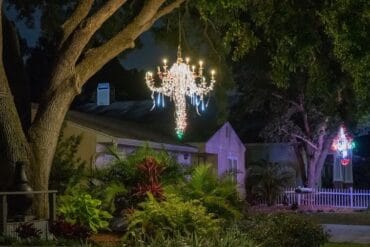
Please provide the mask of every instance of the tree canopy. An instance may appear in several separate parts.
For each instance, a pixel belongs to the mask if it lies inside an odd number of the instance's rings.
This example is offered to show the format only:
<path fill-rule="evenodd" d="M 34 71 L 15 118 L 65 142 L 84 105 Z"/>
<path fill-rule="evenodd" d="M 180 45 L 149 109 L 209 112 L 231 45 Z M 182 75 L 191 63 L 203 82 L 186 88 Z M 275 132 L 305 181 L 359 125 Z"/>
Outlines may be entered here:
<path fill-rule="evenodd" d="M 312 173 L 316 173 L 316 180 L 320 177 L 322 164 L 325 160 L 331 141 L 337 130 L 339 124 L 344 123 L 350 127 L 354 127 L 361 116 L 368 110 L 369 104 L 368 91 L 369 72 L 370 65 L 368 58 L 370 53 L 369 38 L 369 22 L 368 18 L 370 6 L 367 1 L 254 1 L 247 1 L 244 19 L 248 24 L 257 41 L 255 49 L 239 62 L 234 65 L 237 84 L 242 95 L 234 108 L 232 117 L 239 127 L 247 121 L 253 122 L 254 117 L 261 120 L 260 130 L 263 129 L 261 136 L 268 141 L 285 141 L 296 143 L 298 149 L 303 148 L 306 156 L 303 160 L 315 163 Z"/>

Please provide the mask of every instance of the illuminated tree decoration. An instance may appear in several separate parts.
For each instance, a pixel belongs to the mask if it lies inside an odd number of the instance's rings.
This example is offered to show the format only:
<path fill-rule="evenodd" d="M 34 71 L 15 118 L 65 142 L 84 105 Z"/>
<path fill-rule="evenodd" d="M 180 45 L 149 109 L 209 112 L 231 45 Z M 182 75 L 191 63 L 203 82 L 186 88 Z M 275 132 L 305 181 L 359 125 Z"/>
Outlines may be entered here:
<path fill-rule="evenodd" d="M 157 87 L 153 72 L 147 72 L 145 78 L 147 86 L 152 92 L 153 105 L 152 110 L 156 107 L 165 107 L 165 96 L 170 98 L 170 100 L 174 102 L 175 110 L 176 133 L 179 139 L 182 139 L 187 125 L 187 96 L 189 101 L 195 108 L 198 115 L 207 108 L 209 101 L 205 102 L 208 94 L 213 90 L 215 81 L 215 71 L 211 70 L 211 78 L 209 83 L 207 82 L 203 73 L 204 69 L 202 61 L 199 61 L 199 69 L 195 65 L 189 66 L 190 59 L 186 57 L 185 64 L 181 54 L 181 47 L 178 46 L 177 60 L 168 71 L 167 60 L 164 58 L 162 69 L 159 65 L 157 68 L 157 76 L 160 81 L 159 85 Z"/>
<path fill-rule="evenodd" d="M 334 138 L 332 146 L 332 150 L 337 152 L 340 158 L 340 161 L 343 166 L 349 165 L 350 161 L 350 150 L 351 150 L 355 147 L 355 143 L 353 142 L 353 138 L 348 135 L 344 126 L 341 126 L 339 130 L 338 135 Z"/>

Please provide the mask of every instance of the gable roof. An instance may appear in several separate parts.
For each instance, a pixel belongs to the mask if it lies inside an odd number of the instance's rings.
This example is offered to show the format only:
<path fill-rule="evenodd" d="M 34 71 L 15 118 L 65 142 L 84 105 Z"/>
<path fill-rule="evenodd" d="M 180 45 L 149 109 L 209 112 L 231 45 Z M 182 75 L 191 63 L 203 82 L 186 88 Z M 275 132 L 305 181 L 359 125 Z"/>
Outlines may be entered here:
<path fill-rule="evenodd" d="M 85 113 L 71 110 L 66 114 L 66 120 L 80 125 L 103 133 L 116 138 L 136 140 L 178 145 L 192 147 L 191 145 L 186 144 L 182 143 L 176 139 L 169 136 L 164 133 L 159 129 L 153 125 L 141 123 L 120 120 L 109 117 L 98 115 Z"/>
<path fill-rule="evenodd" d="M 238 134 L 233 127 L 229 121 L 228 121 L 221 126 L 222 127 L 218 129 L 207 141 L 208 142 L 212 140 L 217 134 L 219 134 L 220 131 L 227 127 L 229 128 L 231 132 L 236 138 L 236 140 L 243 149 L 245 150 L 246 148 L 244 144 L 240 138 Z"/>
<path fill-rule="evenodd" d="M 230 122 L 227 121 L 212 135 L 204 142 L 189 142 L 193 145 L 197 147 L 202 150 L 206 149 L 205 148 L 206 143 L 210 142 L 213 138 L 217 138 L 216 137 L 219 133 L 219 132 L 223 130 L 224 128 L 229 127 L 231 132 L 233 133 L 236 138 L 236 140 L 239 144 L 245 151 L 246 147 L 242 141 L 241 140 L 239 136 L 234 129 L 230 123 Z"/>
<path fill-rule="evenodd" d="M 153 102 L 150 100 L 141 101 L 135 100 L 137 101 L 120 101 L 114 102 L 107 106 L 97 106 L 96 103 L 86 103 L 73 106 L 78 111 L 111 118 L 124 121 L 146 124 L 157 129 L 164 135 L 170 137 L 174 140 L 178 139 L 174 130 L 175 126 L 174 105 L 169 103 L 166 108 L 156 108 L 152 111 Z M 221 126 L 215 126 L 216 117 L 212 115 L 216 111 L 210 111 L 211 109 L 201 114 L 201 117 L 189 108 L 188 111 L 188 124 L 184 138 L 180 143 L 193 142 L 204 142 Z"/>

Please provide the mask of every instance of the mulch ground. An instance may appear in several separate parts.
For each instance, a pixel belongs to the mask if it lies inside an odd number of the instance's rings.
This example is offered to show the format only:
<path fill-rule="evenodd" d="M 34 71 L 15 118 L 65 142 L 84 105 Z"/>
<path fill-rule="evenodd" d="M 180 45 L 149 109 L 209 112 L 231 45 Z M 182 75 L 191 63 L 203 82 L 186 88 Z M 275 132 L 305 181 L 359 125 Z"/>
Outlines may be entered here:
<path fill-rule="evenodd" d="M 113 233 L 99 233 L 91 236 L 90 239 L 93 243 L 99 246 L 107 247 L 111 247 L 122 246 L 122 235 Z"/>

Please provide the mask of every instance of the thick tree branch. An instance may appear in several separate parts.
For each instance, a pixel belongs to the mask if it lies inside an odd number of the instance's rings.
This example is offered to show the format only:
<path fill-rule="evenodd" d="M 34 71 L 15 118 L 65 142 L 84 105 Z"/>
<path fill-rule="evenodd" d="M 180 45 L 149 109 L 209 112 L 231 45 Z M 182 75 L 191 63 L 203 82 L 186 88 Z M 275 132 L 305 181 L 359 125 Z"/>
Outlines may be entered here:
<path fill-rule="evenodd" d="M 86 18 L 89 13 L 94 2 L 94 0 L 80 0 L 71 16 L 65 21 L 61 27 L 63 32 L 63 34 L 60 45 L 61 47 L 63 44 L 82 21 Z"/>
<path fill-rule="evenodd" d="M 138 15 L 134 19 L 134 20 L 118 33 L 114 37 L 104 44 L 96 48 L 90 50 L 76 67 L 76 73 L 79 74 L 82 83 L 84 83 L 109 61 L 113 58 L 117 56 L 126 49 L 133 48 L 135 40 L 144 32 L 150 28 L 158 19 L 169 13 L 182 4 L 186 0 L 176 0 L 160 9 L 165 0 L 148 0 Z"/>
<path fill-rule="evenodd" d="M 302 112 L 302 116 L 305 130 L 306 135 L 309 136 L 311 135 L 311 132 L 308 119 L 308 115 L 305 109 L 304 96 L 303 92 L 301 95 L 300 93 L 299 100 L 302 111 L 300 112 Z"/>
<path fill-rule="evenodd" d="M 321 177 L 321 172 L 328 154 L 329 152 L 330 147 L 332 144 L 334 137 L 335 136 L 331 135 L 326 138 L 325 143 L 322 148 L 322 151 L 317 163 L 316 172 L 315 178 L 318 179 Z"/>
<path fill-rule="evenodd" d="M 3 61 L 3 48 L 2 9 L 3 0 L 0 0 L 0 93 L 1 91 L 0 98 L 0 190 L 6 189 L 13 182 L 12 179 L 15 162 L 20 161 L 28 161 L 30 157 L 30 151 L 25 134 L 22 129 L 21 123 L 14 102 L 5 71 Z"/>
<path fill-rule="evenodd" d="M 48 91 L 48 95 L 52 93 L 56 90 L 60 83 L 64 83 L 65 81 L 70 80 L 70 77 L 75 77 L 75 65 L 82 52 L 92 37 L 105 21 L 113 15 L 127 0 L 108 0 L 96 13 L 82 22 L 77 29 L 75 29 L 68 39 L 64 43 L 61 49 L 61 54 L 57 59 L 50 83 L 50 87 Z M 79 83 L 77 82 L 76 88 L 80 88 Z"/>
<path fill-rule="evenodd" d="M 273 96 L 279 99 L 291 104 L 295 106 L 299 109 L 301 110 L 299 111 L 303 111 L 302 105 L 292 100 L 288 100 L 281 95 L 280 95 L 276 93 L 272 93 L 272 97 Z"/>
<path fill-rule="evenodd" d="M 164 16 L 170 13 L 175 9 L 179 7 L 185 0 L 177 0 L 173 2 L 164 7 L 160 10 L 158 12 L 155 16 L 152 22 L 152 24 L 159 19 Z"/>
<path fill-rule="evenodd" d="M 320 149 L 313 143 L 313 142 L 306 138 L 297 134 L 291 133 L 290 133 L 284 129 L 282 127 L 280 130 L 289 135 L 296 138 L 301 140 L 308 144 L 309 145 L 316 150 Z"/>

